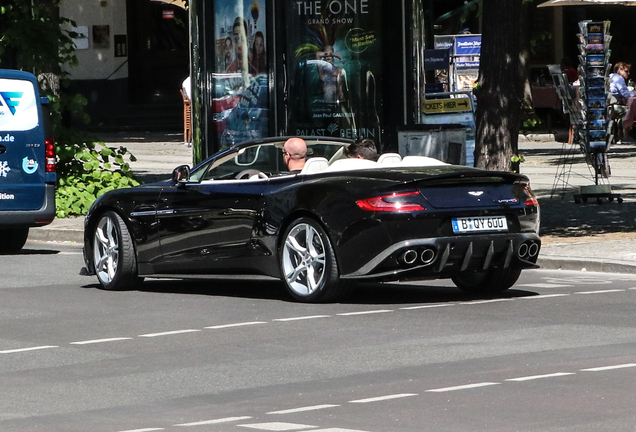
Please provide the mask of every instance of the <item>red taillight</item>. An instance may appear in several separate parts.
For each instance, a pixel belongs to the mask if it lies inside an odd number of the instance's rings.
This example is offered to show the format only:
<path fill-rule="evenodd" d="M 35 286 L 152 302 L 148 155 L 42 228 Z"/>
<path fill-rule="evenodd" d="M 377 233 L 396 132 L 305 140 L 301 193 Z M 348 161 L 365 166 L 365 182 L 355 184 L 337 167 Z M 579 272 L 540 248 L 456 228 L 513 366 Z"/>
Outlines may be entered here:
<path fill-rule="evenodd" d="M 538 207 L 539 205 L 537 198 L 535 196 L 531 190 L 530 186 L 522 186 L 524 187 L 519 187 L 519 190 L 523 190 L 526 195 L 525 205 L 527 206 L 531 206 Z"/>
<path fill-rule="evenodd" d="M 49 137 L 49 138 L 45 140 L 45 172 L 55 172 L 56 170 L 55 144 L 55 141 L 53 137 Z"/>
<path fill-rule="evenodd" d="M 400 212 L 422 211 L 426 209 L 420 205 L 420 204 L 403 199 L 403 197 L 412 196 L 419 196 L 419 192 L 415 191 L 413 192 L 397 193 L 364 199 L 356 201 L 356 204 L 362 209 L 366 211 Z"/>

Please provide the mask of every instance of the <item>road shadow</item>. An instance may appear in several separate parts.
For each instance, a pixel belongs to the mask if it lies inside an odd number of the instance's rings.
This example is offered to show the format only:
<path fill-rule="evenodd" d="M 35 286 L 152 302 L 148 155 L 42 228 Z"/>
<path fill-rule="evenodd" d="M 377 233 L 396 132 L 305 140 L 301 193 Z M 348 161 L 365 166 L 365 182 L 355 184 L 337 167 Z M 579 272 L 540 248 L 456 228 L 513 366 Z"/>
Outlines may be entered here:
<path fill-rule="evenodd" d="M 523 290 L 510 289 L 500 293 L 482 294 L 468 294 L 455 287 L 448 286 L 429 285 L 421 282 L 412 284 L 406 283 L 360 283 L 343 303 L 356 304 L 389 305 L 429 304 L 434 305 L 447 303 L 480 300 L 489 300 L 515 298 L 537 295 L 537 293 Z"/>
<path fill-rule="evenodd" d="M 441 304 L 461 301 L 486 300 L 524 297 L 538 295 L 534 292 L 511 289 L 501 293 L 493 294 L 471 294 L 465 293 L 455 287 L 430 285 L 423 283 L 371 283 L 367 282 L 357 284 L 347 296 L 337 302 L 341 304 L 364 305 L 388 305 Z M 136 291 L 142 292 L 178 294 L 217 297 L 239 298 L 259 300 L 271 300 L 292 303 L 297 303 L 287 291 L 283 283 L 276 280 L 265 280 L 225 279 L 216 278 L 178 279 L 147 279 Z M 82 286 L 86 289 L 102 289 L 98 283 L 93 283 Z"/>
<path fill-rule="evenodd" d="M 153 293 L 162 293 L 207 296 L 246 298 L 265 300 L 293 301 L 281 281 L 275 280 L 228 279 L 221 277 L 212 277 L 208 278 L 184 279 L 162 279 L 148 278 L 134 291 Z M 87 289 L 103 289 L 99 283 L 93 283 L 82 286 Z"/>
<path fill-rule="evenodd" d="M 569 192 L 563 198 L 556 196 L 552 198 L 539 198 L 541 213 L 541 225 L 540 234 L 562 237 L 581 237 L 620 232 L 636 232 L 636 194 L 632 193 L 620 194 L 624 200 L 621 204 L 615 200 L 609 203 L 605 198 L 602 204 L 597 204 L 595 198 L 590 200 L 586 203 L 574 203 L 573 193 Z M 621 193 L 617 185 L 613 185 L 615 193 Z"/>
<path fill-rule="evenodd" d="M 39 249 L 23 248 L 18 252 L 12 255 L 53 255 L 58 254 L 61 252 L 59 250 L 49 249 Z"/>

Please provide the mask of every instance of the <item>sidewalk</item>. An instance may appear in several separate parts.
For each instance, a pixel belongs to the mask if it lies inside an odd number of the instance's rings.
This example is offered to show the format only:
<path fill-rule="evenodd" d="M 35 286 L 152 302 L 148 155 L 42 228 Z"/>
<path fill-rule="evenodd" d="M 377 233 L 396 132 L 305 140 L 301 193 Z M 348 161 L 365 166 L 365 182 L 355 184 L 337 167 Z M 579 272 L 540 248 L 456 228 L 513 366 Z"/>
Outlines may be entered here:
<path fill-rule="evenodd" d="M 616 201 L 597 204 L 595 198 L 585 203 L 575 204 L 573 195 L 578 192 L 578 186 L 594 185 L 594 179 L 577 145 L 574 150 L 574 162 L 568 170 L 570 174 L 563 194 L 563 182 L 553 191 L 560 157 L 563 153 L 564 144 L 556 141 L 553 135 L 529 135 L 527 139 L 520 135 L 519 150 L 525 159 L 519 170 L 530 178 L 532 187 L 539 199 L 541 207 L 541 228 L 542 246 L 538 261 L 542 268 L 627 273 L 636 273 L 636 145 L 616 145 L 610 149 L 609 158 L 611 173 L 612 192 L 621 194 L 624 202 L 620 204 Z M 141 134 L 110 134 L 101 136 L 110 147 L 124 145 L 137 159 L 130 167 L 143 182 L 150 182 L 169 178 L 174 167 L 181 164 L 192 164 L 192 150 L 182 143 L 182 134 L 145 133 Z M 53 223 L 45 227 L 31 229 L 28 240 L 83 243 L 83 218 L 77 218 L 55 219 Z"/>

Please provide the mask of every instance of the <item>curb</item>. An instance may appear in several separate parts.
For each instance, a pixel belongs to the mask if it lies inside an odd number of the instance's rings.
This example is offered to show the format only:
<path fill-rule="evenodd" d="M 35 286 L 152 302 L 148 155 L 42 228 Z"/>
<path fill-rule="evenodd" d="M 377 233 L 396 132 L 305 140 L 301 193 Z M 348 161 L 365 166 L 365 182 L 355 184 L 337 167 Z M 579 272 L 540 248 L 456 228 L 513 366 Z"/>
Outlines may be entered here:
<path fill-rule="evenodd" d="M 553 256 L 543 257 L 539 256 L 537 263 L 542 269 L 553 270 L 562 270 L 581 271 L 596 272 L 611 273 L 636 274 L 636 263 L 620 261 L 600 260 L 595 260 L 587 258 L 570 258 Z"/>
<path fill-rule="evenodd" d="M 58 228 L 41 227 L 37 228 L 31 228 L 29 231 L 28 240 L 49 242 L 68 243 L 77 243 L 82 244 L 84 240 L 84 234 L 83 229 L 79 230 L 70 228 Z"/>

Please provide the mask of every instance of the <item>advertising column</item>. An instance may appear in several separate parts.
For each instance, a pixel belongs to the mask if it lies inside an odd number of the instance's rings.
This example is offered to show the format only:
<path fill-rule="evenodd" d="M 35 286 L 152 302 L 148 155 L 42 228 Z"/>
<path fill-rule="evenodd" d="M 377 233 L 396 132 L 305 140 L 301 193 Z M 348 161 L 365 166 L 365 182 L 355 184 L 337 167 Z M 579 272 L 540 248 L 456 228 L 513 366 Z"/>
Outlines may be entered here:
<path fill-rule="evenodd" d="M 269 127 L 268 118 L 268 65 L 266 51 L 266 19 L 265 0 L 215 0 L 215 72 L 213 76 L 213 90 L 214 134 L 221 150 L 233 144 L 268 136 Z"/>
<path fill-rule="evenodd" d="M 382 13 L 380 0 L 288 0 L 287 45 L 290 134 L 352 138 L 367 137 L 374 139 L 381 146 L 383 66 L 382 61 Z M 396 53 L 395 61 L 402 61 Z"/>

